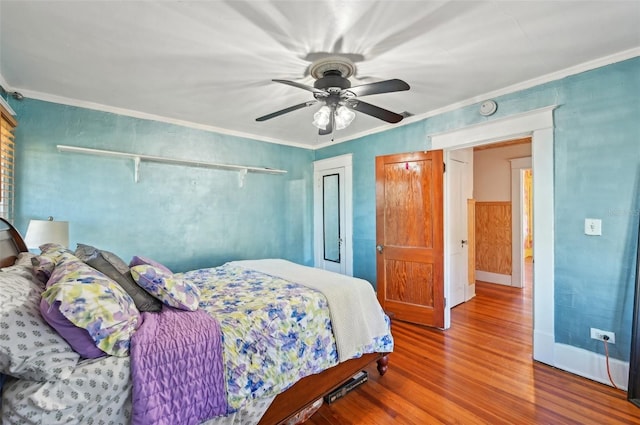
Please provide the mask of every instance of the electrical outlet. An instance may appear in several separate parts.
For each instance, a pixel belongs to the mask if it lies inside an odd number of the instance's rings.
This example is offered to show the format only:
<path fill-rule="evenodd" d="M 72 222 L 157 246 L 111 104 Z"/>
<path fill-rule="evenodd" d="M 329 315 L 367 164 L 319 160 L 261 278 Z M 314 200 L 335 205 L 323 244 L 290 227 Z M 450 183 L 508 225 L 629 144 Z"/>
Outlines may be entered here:
<path fill-rule="evenodd" d="M 606 343 L 615 344 L 615 333 L 613 332 L 605 331 L 595 328 L 590 328 L 590 334 L 592 339 L 594 339 L 604 341 L 606 335 L 608 338 Z"/>

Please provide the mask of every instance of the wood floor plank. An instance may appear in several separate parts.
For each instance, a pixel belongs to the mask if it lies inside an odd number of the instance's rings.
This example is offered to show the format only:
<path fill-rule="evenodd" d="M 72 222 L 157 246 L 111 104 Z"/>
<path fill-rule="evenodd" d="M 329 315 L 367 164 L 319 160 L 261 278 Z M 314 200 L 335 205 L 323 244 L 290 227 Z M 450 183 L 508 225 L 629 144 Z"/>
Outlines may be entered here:
<path fill-rule="evenodd" d="M 446 332 L 396 321 L 391 325 L 396 347 L 390 357 L 389 370 L 385 376 L 379 377 L 374 365 L 368 366 L 369 381 L 330 405 L 324 404 L 306 424 L 313 425 L 461 424 L 465 425 L 560 424 L 603 425 L 640 424 L 640 409 L 627 401 L 626 392 L 532 361 L 531 290 L 477 282 L 475 299 L 452 309 L 452 327 Z"/>

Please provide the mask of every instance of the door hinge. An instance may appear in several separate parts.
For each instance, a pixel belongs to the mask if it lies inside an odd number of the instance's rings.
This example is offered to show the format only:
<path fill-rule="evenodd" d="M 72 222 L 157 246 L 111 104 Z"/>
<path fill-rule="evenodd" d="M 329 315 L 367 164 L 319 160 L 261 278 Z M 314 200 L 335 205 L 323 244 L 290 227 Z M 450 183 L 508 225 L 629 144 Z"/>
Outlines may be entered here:
<path fill-rule="evenodd" d="M 447 299 L 445 296 L 444 301 L 444 306 L 446 309 L 447 305 Z"/>
<path fill-rule="evenodd" d="M 443 173 L 447 172 L 446 171 L 446 164 L 447 163 L 443 162 Z"/>

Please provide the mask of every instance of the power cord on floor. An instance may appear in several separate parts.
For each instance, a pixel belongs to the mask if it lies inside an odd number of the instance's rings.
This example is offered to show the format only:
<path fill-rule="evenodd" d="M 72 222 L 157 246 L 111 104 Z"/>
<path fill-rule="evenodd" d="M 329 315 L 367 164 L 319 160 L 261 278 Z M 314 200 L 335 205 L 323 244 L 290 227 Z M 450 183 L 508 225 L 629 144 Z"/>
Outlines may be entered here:
<path fill-rule="evenodd" d="M 612 385 L 615 389 L 619 389 L 614 382 L 611 375 L 610 371 L 609 360 L 608 345 L 607 341 L 609 340 L 609 336 L 605 335 L 604 334 L 603 339 L 604 346 L 606 357 L 606 361 L 607 373 L 610 381 Z"/>

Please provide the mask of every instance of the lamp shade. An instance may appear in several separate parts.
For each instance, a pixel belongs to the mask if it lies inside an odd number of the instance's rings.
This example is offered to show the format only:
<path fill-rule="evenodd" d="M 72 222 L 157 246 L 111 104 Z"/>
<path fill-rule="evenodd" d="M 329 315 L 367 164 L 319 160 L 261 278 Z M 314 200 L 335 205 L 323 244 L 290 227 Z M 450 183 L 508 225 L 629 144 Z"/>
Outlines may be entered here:
<path fill-rule="evenodd" d="M 326 130 L 326 128 L 330 121 L 330 115 L 334 111 L 328 106 L 324 104 L 314 115 L 314 120 L 312 123 L 314 126 L 322 130 Z"/>
<path fill-rule="evenodd" d="M 335 112 L 335 116 L 336 130 L 341 130 L 345 128 L 351 124 L 355 117 L 355 112 L 348 108 L 342 105 L 339 105 Z"/>
<path fill-rule="evenodd" d="M 28 226 L 25 239 L 25 243 L 29 249 L 35 249 L 44 244 L 49 243 L 56 243 L 68 248 L 69 240 L 68 222 L 64 221 L 55 221 L 51 220 L 31 220 Z"/>

